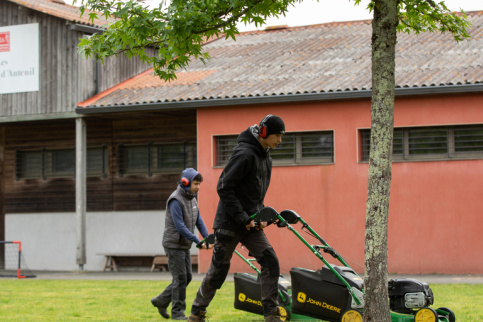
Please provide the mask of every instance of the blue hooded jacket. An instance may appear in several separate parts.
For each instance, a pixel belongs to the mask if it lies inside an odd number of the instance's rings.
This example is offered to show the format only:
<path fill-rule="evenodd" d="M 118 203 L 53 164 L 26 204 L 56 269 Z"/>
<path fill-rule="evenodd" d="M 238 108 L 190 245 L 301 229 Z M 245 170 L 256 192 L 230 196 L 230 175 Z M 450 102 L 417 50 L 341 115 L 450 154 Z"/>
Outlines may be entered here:
<path fill-rule="evenodd" d="M 190 168 L 185 168 L 187 169 L 183 170 L 181 176 L 180 181 L 179 183 L 184 190 L 185 190 L 188 194 L 193 180 L 193 179 L 200 173 L 195 170 L 196 169 Z M 189 183 L 186 187 L 182 182 L 183 178 L 189 179 L 188 180 Z"/>
<path fill-rule="evenodd" d="M 185 238 L 195 243 L 199 243 L 200 239 L 187 228 L 183 219 L 183 212 L 182 207 L 177 199 L 172 199 L 168 205 L 170 212 L 172 216 L 175 227 L 179 234 Z M 179 184 L 179 185 L 186 193 L 196 198 L 197 193 L 191 195 L 189 192 L 193 179 L 199 174 L 194 168 L 188 168 L 184 170 L 183 169 Z M 208 236 L 208 231 L 201 216 L 198 211 L 198 216 L 196 222 L 196 226 L 199 231 L 203 237 Z M 182 182 L 183 177 L 184 178 L 188 179 L 189 184 L 186 187 Z"/>

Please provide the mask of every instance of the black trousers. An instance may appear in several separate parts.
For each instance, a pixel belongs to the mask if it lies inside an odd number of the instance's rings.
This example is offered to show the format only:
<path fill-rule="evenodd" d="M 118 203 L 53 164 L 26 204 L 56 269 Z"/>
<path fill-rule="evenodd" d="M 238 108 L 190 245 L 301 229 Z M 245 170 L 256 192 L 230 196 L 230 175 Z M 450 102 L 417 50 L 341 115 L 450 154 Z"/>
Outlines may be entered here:
<path fill-rule="evenodd" d="M 204 278 L 193 303 L 191 314 L 197 314 L 201 311 L 206 311 L 206 309 L 214 297 L 217 289 L 220 289 L 225 280 L 229 270 L 231 260 L 236 246 L 241 242 L 249 251 L 251 256 L 255 257 L 261 268 L 261 300 L 265 316 L 276 313 L 277 312 L 278 300 L 278 282 L 280 274 L 280 269 L 278 259 L 263 230 L 254 230 L 256 229 L 241 233 L 237 233 L 230 237 L 230 232 L 221 233 L 221 230 L 215 231 L 215 241 L 212 259 L 208 272 Z"/>
<path fill-rule="evenodd" d="M 172 306 L 171 312 L 173 318 L 183 316 L 185 316 L 186 304 L 186 289 L 192 278 L 192 270 L 190 250 L 176 249 L 165 248 L 165 252 L 168 257 L 168 264 L 169 270 L 172 276 L 172 282 L 163 292 L 156 297 L 156 301 L 161 304 L 161 307 L 167 308 L 171 302 Z"/>

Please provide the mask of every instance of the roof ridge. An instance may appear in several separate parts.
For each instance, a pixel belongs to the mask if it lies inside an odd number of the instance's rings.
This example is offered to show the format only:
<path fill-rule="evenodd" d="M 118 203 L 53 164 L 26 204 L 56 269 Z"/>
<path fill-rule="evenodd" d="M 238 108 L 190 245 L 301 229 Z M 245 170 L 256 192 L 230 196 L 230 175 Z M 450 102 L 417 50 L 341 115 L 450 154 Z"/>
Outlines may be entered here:
<path fill-rule="evenodd" d="M 370 19 L 366 19 L 364 20 L 345 21 L 337 22 L 338 21 L 315 24 L 296 26 L 280 25 L 272 26 L 268 26 L 262 30 L 256 30 L 250 31 L 240 32 L 240 35 L 255 34 L 260 34 L 277 32 L 281 32 L 298 30 L 309 29 L 313 29 L 323 27 L 337 27 L 346 25 L 348 26 L 369 24 L 373 21 Z"/>
<path fill-rule="evenodd" d="M 323 27 L 338 27 L 346 25 L 349 26 L 367 24 L 371 23 L 373 19 L 365 19 L 361 20 L 357 20 L 337 21 L 306 25 L 294 26 L 282 25 L 278 25 L 268 26 L 262 30 L 254 30 L 250 31 L 240 32 L 240 35 L 255 34 L 259 34 L 271 32 L 282 32 L 287 31 L 309 29 Z M 472 11 L 464 11 L 469 16 L 479 16 L 483 15 L 483 10 L 476 10 Z M 462 13 L 454 10 L 452 13 L 459 15 Z"/>

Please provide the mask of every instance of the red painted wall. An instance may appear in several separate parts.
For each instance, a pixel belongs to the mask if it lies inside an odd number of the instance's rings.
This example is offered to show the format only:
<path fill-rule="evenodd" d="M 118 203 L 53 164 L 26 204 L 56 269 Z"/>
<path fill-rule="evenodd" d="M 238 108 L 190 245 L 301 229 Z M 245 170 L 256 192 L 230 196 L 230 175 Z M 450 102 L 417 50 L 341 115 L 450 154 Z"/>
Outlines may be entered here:
<path fill-rule="evenodd" d="M 327 165 L 273 167 L 271 184 L 264 204 L 278 210 L 293 209 L 323 238 L 344 257 L 351 267 L 361 273 L 364 269 L 364 248 L 365 208 L 367 193 L 368 164 L 358 162 L 358 128 L 370 128 L 370 100 L 348 100 L 348 101 L 260 106 L 246 106 L 203 108 L 198 110 L 198 167 L 204 178 L 200 194 L 200 209 L 210 231 L 218 201 L 216 185 L 222 169 L 214 167 L 214 135 L 238 134 L 249 126 L 259 122 L 267 114 L 279 115 L 285 120 L 287 132 L 327 130 L 334 130 L 335 163 Z M 480 199 L 483 191 L 483 160 L 460 160 L 454 161 L 403 162 L 393 164 L 389 222 L 389 273 L 410 274 L 483 274 L 483 241 L 479 232 L 483 224 L 483 204 Z M 453 96 L 397 98 L 395 110 L 395 126 L 400 127 L 483 123 L 483 95 L 461 95 Z M 289 230 L 270 226 L 266 232 L 279 257 L 283 274 L 293 267 L 317 269 L 324 264 Z M 211 258 L 211 251 L 200 251 L 199 272 L 206 272 Z M 231 273 L 252 270 L 235 255 L 232 261 Z M 302 233 L 310 244 L 319 244 L 316 240 Z M 338 263 L 329 256 L 324 256 L 329 262 Z"/>

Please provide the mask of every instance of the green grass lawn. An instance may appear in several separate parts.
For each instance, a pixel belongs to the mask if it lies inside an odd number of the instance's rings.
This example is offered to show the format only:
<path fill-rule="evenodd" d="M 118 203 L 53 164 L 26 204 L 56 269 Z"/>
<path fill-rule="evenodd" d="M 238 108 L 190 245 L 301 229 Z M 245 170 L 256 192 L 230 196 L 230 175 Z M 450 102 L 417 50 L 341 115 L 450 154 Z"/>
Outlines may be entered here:
<path fill-rule="evenodd" d="M 103 320 L 120 321 L 143 320 L 163 320 L 150 302 L 151 298 L 156 296 L 170 283 L 165 281 L 106 281 L 72 280 L 0 279 L 0 321 L 59 321 L 82 320 Z M 431 284 L 435 297 L 434 309 L 443 306 L 451 309 L 455 312 L 457 321 L 483 321 L 483 285 L 453 284 Z M 210 321 L 246 321 L 263 320 L 261 316 L 234 309 L 234 282 L 226 282 L 218 292 L 208 310 L 208 317 Z M 201 282 L 193 282 L 188 286 L 187 299 L 187 314 Z"/>

